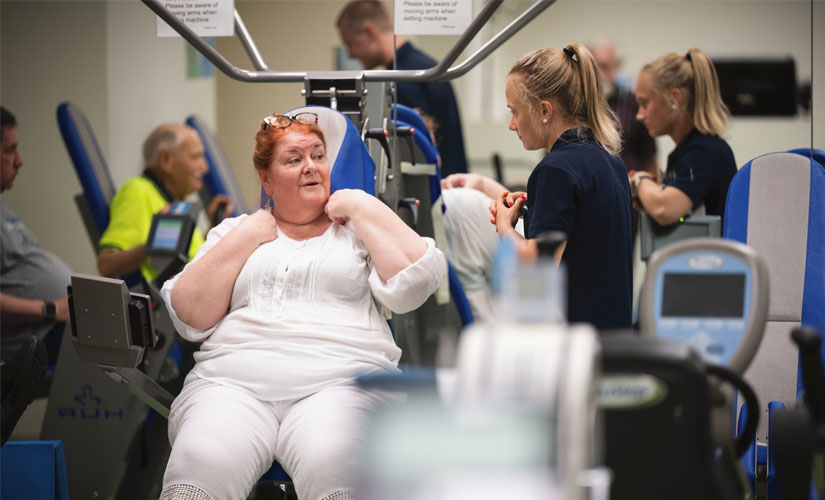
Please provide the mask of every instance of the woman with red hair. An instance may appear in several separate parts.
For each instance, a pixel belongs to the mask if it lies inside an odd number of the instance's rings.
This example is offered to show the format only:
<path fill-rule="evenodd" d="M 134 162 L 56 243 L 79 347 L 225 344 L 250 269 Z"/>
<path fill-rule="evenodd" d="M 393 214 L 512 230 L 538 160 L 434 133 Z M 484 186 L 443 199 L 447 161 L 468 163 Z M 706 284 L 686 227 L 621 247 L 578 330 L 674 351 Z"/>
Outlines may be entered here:
<path fill-rule="evenodd" d="M 195 365 L 170 410 L 169 431 L 172 448 L 163 483 L 162 499 L 245 499 L 258 478 L 277 460 L 291 477 L 301 499 L 357 499 L 356 448 L 368 416 L 385 399 L 353 385 L 355 375 L 380 371 L 396 371 L 400 354 L 385 319 L 383 306 L 399 313 L 418 308 L 439 285 L 446 263 L 431 239 L 420 237 L 380 200 L 362 191 L 346 189 L 330 194 L 330 166 L 327 161 L 325 137 L 313 112 L 290 116 L 276 114 L 263 119 L 252 158 L 264 189 L 272 201 L 271 207 L 224 221 L 212 230 L 197 255 L 178 276 L 164 284 L 162 292 L 180 334 L 189 340 L 202 343 Z"/>

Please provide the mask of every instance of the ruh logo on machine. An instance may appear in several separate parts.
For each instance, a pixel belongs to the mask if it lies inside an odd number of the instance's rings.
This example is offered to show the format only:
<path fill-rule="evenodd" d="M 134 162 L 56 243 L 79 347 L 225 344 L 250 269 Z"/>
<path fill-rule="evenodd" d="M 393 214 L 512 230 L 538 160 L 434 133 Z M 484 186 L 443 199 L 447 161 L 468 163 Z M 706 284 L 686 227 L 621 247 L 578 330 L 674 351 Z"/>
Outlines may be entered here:
<path fill-rule="evenodd" d="M 94 394 L 93 387 L 89 384 L 84 384 L 78 393 L 73 398 L 77 405 L 70 407 L 63 407 L 58 409 L 58 414 L 60 418 L 64 418 L 88 420 L 93 420 L 124 419 L 123 409 L 115 409 L 105 408 L 102 399 Z"/>

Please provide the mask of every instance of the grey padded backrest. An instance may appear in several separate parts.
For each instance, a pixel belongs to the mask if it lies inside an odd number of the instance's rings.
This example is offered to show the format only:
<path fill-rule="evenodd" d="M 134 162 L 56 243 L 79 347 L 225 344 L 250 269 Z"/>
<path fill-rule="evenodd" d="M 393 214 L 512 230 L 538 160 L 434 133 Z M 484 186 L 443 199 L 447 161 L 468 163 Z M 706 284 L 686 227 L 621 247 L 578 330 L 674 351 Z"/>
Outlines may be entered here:
<path fill-rule="evenodd" d="M 810 160 L 799 155 L 788 153 L 775 153 L 754 159 L 750 165 L 750 183 L 748 193 L 747 244 L 756 250 L 765 261 L 768 269 L 770 288 L 770 303 L 766 327 L 761 345 L 744 378 L 754 387 L 763 410 L 757 434 L 758 442 L 768 442 L 768 420 L 764 411 L 770 401 L 779 401 L 790 407 L 796 405 L 798 350 L 790 339 L 790 331 L 801 323 L 803 287 L 805 275 L 810 184 Z"/>
<path fill-rule="evenodd" d="M 768 320 L 797 322 L 801 321 L 801 311 L 806 258 L 810 178 L 810 160 L 790 152 L 762 156 L 751 163 L 750 197 L 748 221 L 747 244 L 755 248 L 767 263 L 771 287 L 771 299 Z"/>

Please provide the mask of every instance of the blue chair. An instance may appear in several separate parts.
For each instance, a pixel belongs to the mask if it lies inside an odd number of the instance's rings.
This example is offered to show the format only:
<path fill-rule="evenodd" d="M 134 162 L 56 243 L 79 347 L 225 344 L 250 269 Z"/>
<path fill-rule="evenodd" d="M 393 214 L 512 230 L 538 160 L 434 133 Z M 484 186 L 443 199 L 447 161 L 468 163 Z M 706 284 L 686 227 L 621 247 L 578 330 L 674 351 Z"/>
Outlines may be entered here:
<path fill-rule="evenodd" d="M 229 197 L 234 207 L 232 214 L 227 215 L 235 216 L 250 212 L 245 199 L 229 162 L 220 143 L 206 123 L 199 116 L 192 114 L 186 120 L 186 124 L 197 131 L 203 144 L 205 157 L 209 166 L 209 171 L 204 177 L 204 188 L 201 193 L 202 204 L 206 207 L 214 195 L 221 194 Z"/>
<path fill-rule="evenodd" d="M 812 159 L 818 163 L 825 168 L 825 150 L 818 149 L 814 148 L 796 148 L 788 151 L 790 153 L 798 154 Z"/>
<path fill-rule="evenodd" d="M 116 189 L 104 157 L 97 142 L 96 137 L 84 113 L 76 106 L 69 102 L 64 102 L 57 107 L 57 120 L 64 143 L 70 156 L 83 189 L 83 194 L 77 195 L 76 199 L 88 233 L 93 245 L 96 250 L 99 239 L 109 222 L 109 205 L 116 193 Z"/>
<path fill-rule="evenodd" d="M 397 103 L 393 108 L 398 127 L 410 127 L 414 132 L 411 137 L 426 162 L 435 166 L 435 174 L 428 177 L 431 203 L 436 203 L 441 197 L 440 171 L 438 151 L 432 140 L 429 129 L 419 114 L 411 108 Z M 461 284 L 452 266 L 448 262 L 448 272 L 449 290 L 463 327 L 469 326 L 474 320 L 468 300 Z M 442 203 L 442 212 L 450 209 Z"/>
<path fill-rule="evenodd" d="M 771 416 L 782 408 L 795 406 L 799 392 L 803 389 L 798 367 L 798 352 L 789 339 L 790 330 L 801 324 L 825 332 L 825 170 L 817 161 L 810 159 L 810 149 L 804 149 L 802 153 L 771 153 L 755 158 L 743 166 L 734 177 L 729 188 L 726 203 L 723 237 L 743 242 L 757 250 L 767 264 L 770 281 L 770 303 L 765 333 L 757 354 L 745 377 L 754 387 L 764 408 L 742 410 L 766 412 L 769 418 L 759 426 L 756 442 L 743 459 L 747 473 L 753 478 L 756 467 L 773 461 L 770 445 Z M 779 498 L 775 477 L 771 474 L 768 479 L 770 498 Z M 825 345 L 820 353 L 825 359 Z"/>
<path fill-rule="evenodd" d="M 0 448 L 0 475 L 3 479 L 0 483 L 0 497 L 7 499 L 51 500 L 69 500 L 66 467 L 62 441 L 9 441 Z"/>
<path fill-rule="evenodd" d="M 70 102 L 64 102 L 57 107 L 57 119 L 61 135 L 84 192 L 75 196 L 76 202 L 95 253 L 97 253 L 99 240 L 109 223 L 109 207 L 117 191 L 104 156 L 100 148 L 93 130 L 86 116 L 77 106 Z M 140 272 L 138 271 L 124 278 L 130 288 L 141 282 Z"/>

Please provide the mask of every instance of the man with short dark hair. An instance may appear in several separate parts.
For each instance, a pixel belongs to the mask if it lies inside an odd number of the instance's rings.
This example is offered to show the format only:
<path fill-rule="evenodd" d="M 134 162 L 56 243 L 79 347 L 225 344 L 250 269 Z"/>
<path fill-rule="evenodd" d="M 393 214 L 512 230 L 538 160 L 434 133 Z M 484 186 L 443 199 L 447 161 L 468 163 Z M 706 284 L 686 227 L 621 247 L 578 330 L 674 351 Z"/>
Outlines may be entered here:
<path fill-rule="evenodd" d="M 63 261 L 53 254 L 41 249 L 36 238 L 16 214 L 0 199 L 0 210 L 2 214 L 2 225 L 0 229 L 0 322 L 2 359 L 6 360 L 13 353 L 19 350 L 32 334 L 42 338 L 57 324 L 67 321 L 69 317 L 67 287 L 70 283 L 71 270 Z M 0 193 L 11 189 L 23 163 L 19 152 L 15 118 L 6 108 L 0 108 L 2 116 L 1 134 L 2 161 L 0 165 Z"/>
<path fill-rule="evenodd" d="M 355 0 L 348 3 L 339 14 L 336 24 L 341 39 L 348 49 L 350 57 L 360 60 L 367 70 L 380 66 L 393 70 L 393 53 L 396 48 L 395 59 L 399 70 L 427 69 L 436 65 L 436 61 L 407 42 L 402 37 L 396 36 L 394 41 L 392 21 L 384 5 L 378 0 Z M 440 156 L 442 178 L 454 173 L 466 173 L 468 169 L 460 117 L 453 89 L 449 82 L 398 82 L 397 87 L 398 103 L 415 109 L 434 121 L 436 145 Z"/>
<path fill-rule="evenodd" d="M 0 417 L 0 443 L 5 443 L 28 405 L 34 398 L 45 375 L 49 358 L 56 359 L 65 323 L 69 318 L 67 287 L 70 283 L 71 272 L 68 266 L 56 256 L 41 249 L 33 234 L 10 208 L 0 198 L 0 357 L 2 361 L 2 413 Z M 0 193 L 11 189 L 23 163 L 18 148 L 17 121 L 9 111 L 0 106 Z M 45 337 L 52 352 L 46 350 Z"/>

